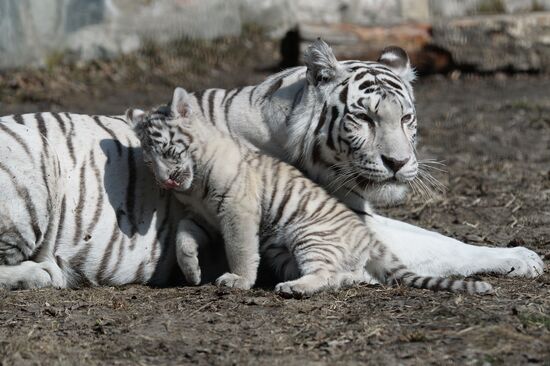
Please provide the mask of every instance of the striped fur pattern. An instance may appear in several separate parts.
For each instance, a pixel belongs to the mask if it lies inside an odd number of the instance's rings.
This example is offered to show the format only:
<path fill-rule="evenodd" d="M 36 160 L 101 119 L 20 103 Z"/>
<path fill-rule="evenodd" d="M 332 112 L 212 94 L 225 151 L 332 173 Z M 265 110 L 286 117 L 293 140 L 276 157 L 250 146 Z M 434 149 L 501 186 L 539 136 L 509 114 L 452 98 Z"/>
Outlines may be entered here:
<path fill-rule="evenodd" d="M 139 141 L 131 131 L 123 118 L 56 113 L 38 113 L 0 118 L 0 181 L 3 188 L 0 192 L 0 264 L 11 265 L 0 268 L 0 287 L 16 288 L 52 286 L 61 287 L 72 287 L 84 284 L 115 285 L 130 283 L 148 283 L 163 284 L 170 280 L 175 264 L 175 249 L 173 244 L 178 223 L 183 211 L 175 201 L 166 198 L 170 193 L 157 188 L 142 161 Z"/>
<path fill-rule="evenodd" d="M 305 173 L 355 210 L 363 210 L 371 202 L 388 204 L 402 200 L 411 182 L 417 177 L 418 167 L 415 152 L 417 120 L 411 83 L 415 77 L 406 53 L 398 47 L 388 47 L 381 55 L 378 62 L 348 61 L 338 62 L 326 43 L 318 40 L 305 53 L 306 67 L 291 68 L 273 76 L 260 85 L 228 90 L 210 89 L 193 94 L 192 106 L 204 116 L 205 121 L 259 149 L 300 167 Z"/>
<path fill-rule="evenodd" d="M 230 272 L 224 274 L 216 281 L 218 285 L 248 289 L 255 284 L 261 251 L 284 278 L 294 278 L 275 286 L 278 292 L 290 295 L 308 295 L 327 288 L 334 289 L 364 280 L 364 271 L 368 272 L 380 282 L 390 284 L 401 283 L 407 286 L 437 290 L 464 291 L 483 294 L 492 292 L 492 287 L 486 282 L 419 276 L 407 269 L 369 227 L 374 224 L 369 218 L 365 221 L 291 165 L 246 147 L 209 125 L 197 114 L 192 113 L 190 102 L 192 98 L 182 89 L 176 89 L 172 103 L 171 117 L 158 111 L 147 114 L 134 110 L 129 113 L 158 182 L 175 190 L 175 197 L 191 207 L 223 235 Z"/>
<path fill-rule="evenodd" d="M 192 216 L 166 191 L 158 188 L 142 160 L 142 151 L 137 138 L 123 117 L 87 116 L 68 113 L 39 113 L 0 117 L 0 245 L 0 288 L 25 288 L 51 286 L 70 287 L 85 283 L 104 285 L 139 283 L 166 285 L 180 278 L 179 268 L 187 269 L 194 255 L 193 248 L 196 241 L 206 241 L 212 231 Z M 305 56 L 306 66 L 286 70 L 272 76 L 260 84 L 228 90 L 210 89 L 194 94 L 190 103 L 206 122 L 246 144 L 295 165 L 351 208 L 359 212 L 368 211 L 369 201 L 392 203 L 402 197 L 408 182 L 415 174 L 416 159 L 412 153 L 416 124 L 410 80 L 414 77 L 405 53 L 396 48 L 385 50 L 378 62 L 336 61 L 327 45 L 320 41 L 312 45 Z M 543 265 L 539 255 L 525 248 L 493 248 L 470 246 L 447 237 L 391 219 L 373 215 L 383 236 L 398 238 L 386 242 L 408 267 L 423 274 L 444 276 L 452 274 L 465 275 L 482 272 L 533 277 L 543 272 Z M 197 282 L 197 274 L 192 271 L 185 275 L 192 284 Z M 218 273 L 214 269 L 209 275 L 214 279 Z"/>

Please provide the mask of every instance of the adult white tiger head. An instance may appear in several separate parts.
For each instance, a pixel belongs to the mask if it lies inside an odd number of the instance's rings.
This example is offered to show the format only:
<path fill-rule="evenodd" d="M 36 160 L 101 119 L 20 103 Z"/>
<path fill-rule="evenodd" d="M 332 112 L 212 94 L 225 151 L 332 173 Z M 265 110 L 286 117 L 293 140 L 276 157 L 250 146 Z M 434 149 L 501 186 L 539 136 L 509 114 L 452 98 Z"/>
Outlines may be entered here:
<path fill-rule="evenodd" d="M 417 177 L 418 167 L 415 151 L 417 121 L 411 84 L 415 76 L 406 52 L 399 47 L 389 47 L 383 51 L 377 62 L 349 61 L 338 62 L 329 46 L 319 39 L 309 47 L 304 55 L 307 68 L 306 79 L 307 86 L 302 99 L 303 104 L 293 116 L 289 144 L 286 151 L 297 153 L 294 158 L 319 180 L 325 180 L 324 185 L 338 195 L 353 193 L 369 201 L 389 203 L 401 200 L 406 193 L 409 182 Z M 306 149 L 291 148 L 298 143 Z M 327 167 L 333 174 L 326 176 Z M 307 115 L 304 111 L 315 111 Z M 357 199 L 350 196 L 350 202 Z"/>

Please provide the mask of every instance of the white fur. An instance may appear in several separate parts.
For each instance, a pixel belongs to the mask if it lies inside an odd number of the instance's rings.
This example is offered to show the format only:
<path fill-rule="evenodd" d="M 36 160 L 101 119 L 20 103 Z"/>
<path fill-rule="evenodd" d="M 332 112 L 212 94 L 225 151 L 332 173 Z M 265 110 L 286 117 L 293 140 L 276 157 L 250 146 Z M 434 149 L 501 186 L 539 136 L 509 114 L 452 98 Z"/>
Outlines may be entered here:
<path fill-rule="evenodd" d="M 100 117 L 103 125 L 113 132 L 120 143 L 121 157 L 112 136 L 89 116 L 63 115 L 66 131 L 62 131 L 52 115 L 42 114 L 48 128 L 48 139 L 51 150 L 46 165 L 54 198 L 50 206 L 42 199 L 48 195 L 41 174 L 41 155 L 44 150 L 34 114 L 24 116 L 25 127 L 18 124 L 10 117 L 1 117 L 0 122 L 17 133 L 30 148 L 34 159 L 25 158 L 25 152 L 5 133 L 0 131 L 0 161 L 16 169 L 16 178 L 27 186 L 38 210 L 38 224 L 45 233 L 49 224 L 56 229 L 60 218 L 59 198 L 64 195 L 67 205 L 65 222 L 60 232 L 39 245 L 33 258 L 35 264 L 29 263 L 31 253 L 13 265 L 0 265 L 0 287 L 74 286 L 71 270 L 62 270 L 54 259 L 57 255 L 63 262 L 68 262 L 80 253 L 83 261 L 79 269 L 84 278 L 94 284 L 116 285 L 137 282 L 146 283 L 152 280 L 160 284 L 167 280 L 181 258 L 193 250 L 193 236 L 180 236 L 175 247 L 167 232 L 157 240 L 159 227 L 166 221 L 175 231 L 185 213 L 181 206 L 170 207 L 170 217 L 165 219 L 164 214 L 167 210 L 167 196 L 160 193 L 143 163 L 137 165 L 136 188 L 140 199 L 136 202 L 145 214 L 145 222 L 140 222 L 134 235 L 130 235 L 125 215 L 117 218 L 117 208 L 124 208 L 129 174 L 128 151 L 134 149 L 134 159 L 142 160 L 137 140 L 130 126 L 118 119 Z M 274 76 L 258 86 L 250 86 L 235 94 L 225 120 L 222 92 L 218 93 L 213 100 L 219 128 L 236 136 L 249 145 L 284 160 L 300 165 L 307 160 L 302 154 L 303 148 L 311 149 L 312 140 L 307 138 L 310 118 L 319 118 L 321 107 L 316 100 L 328 93 L 331 78 L 338 78 L 342 70 L 327 46 L 318 43 L 309 53 L 313 75 L 324 76 L 320 78 L 306 78 L 307 67 L 296 68 Z M 483 272 L 490 272 L 512 276 L 534 277 L 543 272 L 543 262 L 537 254 L 526 248 L 492 248 L 468 245 L 448 237 L 394 220 L 377 216 L 384 241 L 412 271 L 426 275 L 467 275 Z M 0 182 L 3 188 L 0 192 L 0 236 L 9 222 L 16 222 L 22 235 L 32 248 L 34 235 L 28 223 L 28 216 L 12 185 L 12 176 L 0 172 Z M 86 199 L 82 217 L 82 236 L 75 241 L 76 224 L 74 213 L 78 206 L 81 168 L 83 163 L 90 167 L 92 156 L 99 170 L 100 184 L 95 184 L 96 177 L 91 168 L 85 170 L 84 179 L 87 183 Z M 377 198 L 388 202 L 402 197 L 405 191 L 398 187 L 365 194 L 365 199 L 350 196 L 342 197 L 351 208 L 368 211 L 368 199 Z M 103 201 L 101 213 L 89 243 L 84 240 L 86 229 L 95 214 L 95 204 L 102 195 Z M 113 254 L 106 263 L 107 279 L 98 278 L 100 265 L 110 243 Z M 282 85 L 267 99 L 263 98 L 278 78 L 282 78 Z M 315 180 L 327 175 L 323 170 L 312 170 L 307 173 Z M 71 157 L 67 142 L 72 141 L 75 162 Z M 402 76 L 409 90 L 411 74 Z M 61 165 L 61 176 L 56 176 L 56 164 Z M 201 108 L 195 103 L 190 107 L 197 111 Z M 88 252 L 82 251 L 88 245 L 92 246 Z M 65 278 L 58 279 L 61 270 Z M 141 276 L 137 276 L 142 265 Z"/>
<path fill-rule="evenodd" d="M 399 221 L 377 215 L 374 217 L 380 224 L 377 228 L 378 233 L 385 238 L 386 243 L 405 265 L 414 269 L 415 273 L 422 275 L 438 276 L 442 277 L 457 274 L 466 276 L 478 273 L 491 273 L 512 276 L 535 277 L 543 274 L 544 264 L 541 258 L 534 252 L 524 247 L 506 248 L 498 248 L 469 245 L 452 238 Z"/>

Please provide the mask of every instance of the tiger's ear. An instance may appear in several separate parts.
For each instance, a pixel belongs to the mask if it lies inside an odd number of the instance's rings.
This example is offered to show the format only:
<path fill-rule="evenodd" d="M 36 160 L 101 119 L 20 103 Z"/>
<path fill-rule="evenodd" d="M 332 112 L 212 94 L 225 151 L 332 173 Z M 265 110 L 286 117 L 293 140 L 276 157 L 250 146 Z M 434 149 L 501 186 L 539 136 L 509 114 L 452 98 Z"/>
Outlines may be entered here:
<path fill-rule="evenodd" d="M 339 66 L 338 62 L 331 48 L 322 40 L 319 38 L 307 48 L 304 54 L 304 60 L 307 67 L 307 79 L 310 84 L 317 85 L 329 82 L 336 78 Z"/>
<path fill-rule="evenodd" d="M 145 116 L 145 112 L 143 110 L 137 109 L 128 109 L 125 113 L 126 120 L 131 127 L 135 129 L 139 123 L 140 124 L 142 122 Z"/>
<path fill-rule="evenodd" d="M 132 128 L 136 135 L 141 141 L 144 137 L 145 123 L 144 124 L 146 114 L 143 110 L 137 109 L 128 109 L 125 114 L 127 122 Z"/>
<path fill-rule="evenodd" d="M 416 79 L 416 74 L 414 68 L 410 65 L 410 60 L 405 50 L 399 47 L 395 46 L 391 46 L 384 49 L 379 57 L 378 62 L 388 67 L 403 80 L 410 83 Z"/>
<path fill-rule="evenodd" d="M 189 117 L 192 111 L 192 108 L 190 104 L 191 100 L 191 96 L 187 92 L 186 90 L 178 86 L 174 91 L 171 104 L 171 109 L 174 116 L 185 117 L 183 118 Z"/>

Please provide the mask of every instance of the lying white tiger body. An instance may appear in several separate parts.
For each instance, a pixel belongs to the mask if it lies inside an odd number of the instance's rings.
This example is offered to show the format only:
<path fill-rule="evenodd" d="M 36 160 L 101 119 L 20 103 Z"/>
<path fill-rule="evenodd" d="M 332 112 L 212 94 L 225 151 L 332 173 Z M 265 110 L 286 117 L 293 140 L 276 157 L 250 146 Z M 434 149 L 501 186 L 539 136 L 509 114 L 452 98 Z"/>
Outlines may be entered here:
<path fill-rule="evenodd" d="M 176 263 L 174 256 L 177 247 L 171 239 L 177 224 L 181 224 L 193 233 L 202 231 L 192 220 L 181 222 L 182 205 L 171 204 L 145 173 L 137 138 L 122 118 L 43 113 L 0 118 L 1 161 L 11 170 L 0 172 L 0 182 L 4 188 L 0 200 L 0 285 L 9 288 L 41 287 L 51 285 L 60 287 L 71 286 L 78 278 L 99 284 L 145 283 L 166 284 L 172 277 Z M 330 190 L 350 207 L 358 211 L 368 210 L 368 200 L 392 201 L 404 195 L 407 180 L 416 174 L 413 146 L 416 122 L 410 84 L 406 79 L 411 70 L 393 49 L 380 57 L 387 64 L 353 61 L 337 62 L 327 46 L 319 41 L 310 49 L 306 58 L 307 66 L 290 69 L 275 75 L 259 85 L 229 90 L 211 89 L 194 95 L 193 107 L 218 128 L 261 150 L 300 167 L 308 176 Z M 416 273 L 435 276 L 462 275 L 485 272 L 532 277 L 542 273 L 543 265 L 537 254 L 525 248 L 492 248 L 473 246 L 394 220 L 374 215 L 380 234 L 405 265 Z M 335 186 L 330 185 L 354 171 L 359 179 Z M 62 201 L 48 201 L 49 196 Z M 57 164 L 62 172 L 55 172 Z"/>
<path fill-rule="evenodd" d="M 3 157 L 10 156 L 0 163 L 2 217 L 0 239 L 0 262 L 11 266 L 0 266 L 0 285 L 10 288 L 52 286 L 63 287 L 73 286 L 86 282 L 99 285 L 119 285 L 129 283 L 141 283 L 164 284 L 170 281 L 175 263 L 174 236 L 181 209 L 170 205 L 172 200 L 165 199 L 169 193 L 157 188 L 143 164 L 138 139 L 131 133 L 124 119 L 59 113 L 40 113 L 31 115 L 3 117 L 0 124 L 0 151 Z"/>
<path fill-rule="evenodd" d="M 278 292 L 291 295 L 311 294 L 326 288 L 337 289 L 344 285 L 365 281 L 365 271 L 382 283 L 402 283 L 409 286 L 439 290 L 466 291 L 473 293 L 491 293 L 493 288 L 483 281 L 468 281 L 419 276 L 409 271 L 376 235 L 371 212 L 363 219 L 302 174 L 299 170 L 288 164 L 244 146 L 205 122 L 201 115 L 193 112 L 189 104 L 190 96 L 179 87 L 173 96 L 171 113 L 165 114 L 156 109 L 147 114 L 138 110 L 129 111 L 129 116 L 142 143 L 145 160 L 149 162 L 158 182 L 174 189 L 175 197 L 199 215 L 203 212 L 202 219 L 222 233 L 230 272 L 218 277 L 216 284 L 248 290 L 255 284 L 261 252 L 286 282 L 280 283 L 275 287 Z M 189 259 L 189 270 L 198 276 L 200 272 L 195 256 Z M 196 241 L 188 253 L 197 253 L 201 243 Z"/>

